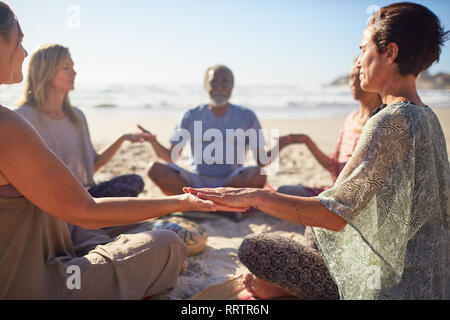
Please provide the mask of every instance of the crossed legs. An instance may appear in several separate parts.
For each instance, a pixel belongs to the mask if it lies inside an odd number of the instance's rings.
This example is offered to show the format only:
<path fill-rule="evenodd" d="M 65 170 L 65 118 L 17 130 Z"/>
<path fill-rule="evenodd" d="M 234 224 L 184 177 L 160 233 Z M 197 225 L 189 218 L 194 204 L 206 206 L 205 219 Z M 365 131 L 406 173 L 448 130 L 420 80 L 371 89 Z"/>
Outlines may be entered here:
<path fill-rule="evenodd" d="M 174 169 L 165 164 L 155 162 L 151 164 L 147 173 L 148 177 L 160 188 L 163 193 L 169 196 L 176 195 L 184 193 L 183 191 L 183 187 L 188 187 L 190 186 L 186 180 Z"/>
<path fill-rule="evenodd" d="M 183 193 L 183 187 L 200 187 L 191 185 L 178 171 L 168 165 L 157 162 L 149 164 L 149 169 L 147 173 L 149 177 L 161 190 L 165 195 L 175 195 Z M 259 167 L 249 167 L 243 169 L 237 174 L 226 180 L 223 186 L 226 187 L 233 187 L 238 188 L 242 187 L 257 188 L 261 188 L 265 185 L 267 177 L 261 174 Z"/>
<path fill-rule="evenodd" d="M 264 299 L 271 299 L 291 295 L 295 296 L 301 299 L 339 299 L 339 294 L 338 289 L 331 276 L 319 252 L 312 248 L 305 247 L 291 239 L 272 234 L 256 234 L 245 237 L 239 249 L 238 253 L 240 261 L 248 268 L 251 273 L 245 278 L 244 283 L 248 291 L 257 297 Z"/>

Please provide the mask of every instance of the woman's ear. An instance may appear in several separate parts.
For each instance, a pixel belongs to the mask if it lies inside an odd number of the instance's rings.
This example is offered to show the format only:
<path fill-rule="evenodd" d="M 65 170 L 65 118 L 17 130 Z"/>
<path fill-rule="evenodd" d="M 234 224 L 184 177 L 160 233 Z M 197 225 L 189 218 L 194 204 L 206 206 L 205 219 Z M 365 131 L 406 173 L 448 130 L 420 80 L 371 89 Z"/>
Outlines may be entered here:
<path fill-rule="evenodd" d="M 399 48 L 397 44 L 393 42 L 391 43 L 389 43 L 386 49 L 385 53 L 387 60 L 390 64 L 394 63 L 399 53 Z"/>

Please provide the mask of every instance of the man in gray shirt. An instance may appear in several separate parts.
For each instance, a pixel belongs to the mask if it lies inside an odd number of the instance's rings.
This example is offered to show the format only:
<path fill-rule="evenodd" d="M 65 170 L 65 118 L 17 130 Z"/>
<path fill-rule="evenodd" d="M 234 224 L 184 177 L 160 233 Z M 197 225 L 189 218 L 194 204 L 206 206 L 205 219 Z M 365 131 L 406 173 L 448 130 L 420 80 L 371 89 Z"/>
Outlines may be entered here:
<path fill-rule="evenodd" d="M 181 121 L 177 126 L 170 140 L 171 146 L 169 150 L 159 143 L 154 135 L 142 128 L 140 129 L 150 134 L 147 139 L 151 144 L 159 158 L 167 162 L 167 164 L 156 162 L 151 164 L 147 175 L 167 195 L 183 194 L 183 187 L 194 187 L 198 188 L 209 187 L 252 187 L 259 188 L 264 187 L 267 178 L 261 171 L 262 162 L 258 152 L 265 149 L 265 141 L 260 124 L 254 112 L 246 108 L 229 103 L 234 83 L 234 77 L 232 71 L 224 65 L 216 65 L 207 69 L 204 85 L 210 99 L 209 104 L 201 105 L 186 112 Z M 179 167 L 174 163 L 189 140 L 190 141 L 191 153 L 191 166 L 189 171 Z M 248 150 L 252 151 L 255 155 L 255 166 L 244 167 L 243 164 Z"/>

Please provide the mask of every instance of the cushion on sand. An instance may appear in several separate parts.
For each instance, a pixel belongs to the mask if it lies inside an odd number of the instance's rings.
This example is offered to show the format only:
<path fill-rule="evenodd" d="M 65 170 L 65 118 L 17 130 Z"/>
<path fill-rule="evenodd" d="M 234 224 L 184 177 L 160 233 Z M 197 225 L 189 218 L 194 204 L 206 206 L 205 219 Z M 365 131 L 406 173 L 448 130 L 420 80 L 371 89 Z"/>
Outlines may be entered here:
<path fill-rule="evenodd" d="M 192 221 L 179 217 L 168 217 L 159 219 L 155 222 L 153 226 L 153 230 L 170 230 L 176 233 L 179 237 L 185 244 L 188 250 L 188 256 L 193 256 L 199 254 L 204 251 L 207 243 L 208 236 L 205 229 L 200 225 Z"/>

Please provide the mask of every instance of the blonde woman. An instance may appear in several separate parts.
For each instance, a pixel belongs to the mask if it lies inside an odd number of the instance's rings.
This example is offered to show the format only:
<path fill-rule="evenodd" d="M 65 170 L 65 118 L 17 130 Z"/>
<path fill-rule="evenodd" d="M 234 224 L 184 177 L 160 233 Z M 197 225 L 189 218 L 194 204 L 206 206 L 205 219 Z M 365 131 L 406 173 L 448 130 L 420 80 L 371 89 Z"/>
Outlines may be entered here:
<path fill-rule="evenodd" d="M 29 66 L 29 72 L 24 95 L 17 112 L 26 118 L 37 130 L 46 143 L 72 171 L 81 183 L 87 188 L 89 193 L 95 197 L 136 197 L 143 189 L 144 183 L 141 177 L 137 175 L 124 175 L 97 185 L 93 177 L 96 171 L 112 159 L 124 141 L 137 142 L 142 140 L 142 134 L 126 134 L 117 139 L 114 143 L 99 154 L 94 149 L 90 138 L 89 131 L 85 116 L 81 110 L 72 106 L 69 97 L 69 92 L 73 90 L 76 74 L 69 50 L 61 45 L 44 45 L 32 55 Z"/>
<path fill-rule="evenodd" d="M 209 201 L 201 200 L 191 195 L 181 195 L 156 199 L 116 198 L 93 199 L 86 190 L 61 161 L 47 146 L 32 126 L 15 112 L 0 106 L 0 299 L 140 299 L 163 292 L 173 286 L 183 266 L 186 255 L 186 248 L 174 232 L 165 230 L 150 231 L 133 234 L 121 235 L 107 245 L 100 245 L 84 255 L 76 255 L 67 226 L 67 222 L 89 229 L 133 223 L 179 211 L 215 211 L 219 210 L 242 211 L 248 208 L 233 208 L 216 205 Z M 0 1 L 0 84 L 12 84 L 22 82 L 22 65 L 27 53 L 22 45 L 23 34 L 12 10 L 4 3 Z M 79 283 L 70 283 L 68 277 L 76 271 L 79 276 Z"/>

